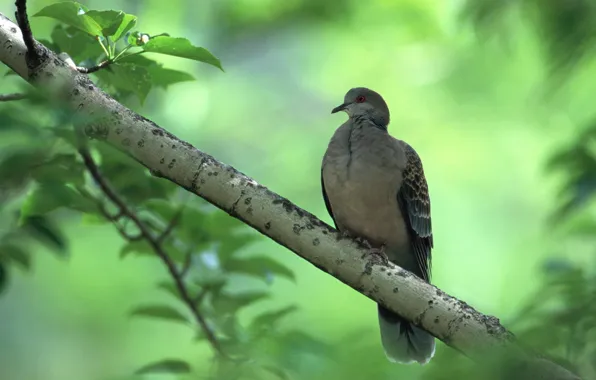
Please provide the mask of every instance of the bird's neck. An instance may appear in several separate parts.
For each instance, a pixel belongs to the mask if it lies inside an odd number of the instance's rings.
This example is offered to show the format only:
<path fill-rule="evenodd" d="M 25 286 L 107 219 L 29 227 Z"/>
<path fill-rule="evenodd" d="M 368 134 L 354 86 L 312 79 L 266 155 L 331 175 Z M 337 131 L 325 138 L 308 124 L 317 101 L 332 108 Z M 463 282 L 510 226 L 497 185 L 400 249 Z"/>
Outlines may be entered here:
<path fill-rule="evenodd" d="M 354 115 L 351 117 L 353 121 L 355 126 L 360 127 L 373 127 L 381 130 L 387 132 L 387 126 L 377 121 L 369 114 L 361 114 L 357 115 Z"/>

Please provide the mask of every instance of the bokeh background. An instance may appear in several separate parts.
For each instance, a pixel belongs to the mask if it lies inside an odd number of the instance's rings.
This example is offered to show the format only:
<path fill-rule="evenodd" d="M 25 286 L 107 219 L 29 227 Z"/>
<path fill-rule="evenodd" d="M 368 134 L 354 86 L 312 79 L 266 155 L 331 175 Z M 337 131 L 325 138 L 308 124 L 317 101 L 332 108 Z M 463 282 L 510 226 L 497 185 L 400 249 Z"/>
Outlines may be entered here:
<path fill-rule="evenodd" d="M 435 247 L 433 254 L 433 284 L 484 312 L 496 316 L 516 333 L 531 330 L 530 337 L 548 339 L 551 330 L 522 319 L 529 306 L 554 294 L 542 292 L 550 281 L 548 268 L 591 271 L 594 251 L 593 231 L 594 208 L 583 204 L 569 216 L 556 213 L 571 195 L 560 190 L 570 183 L 570 169 L 558 170 L 548 164 L 560 150 L 576 146 L 594 118 L 594 67 L 585 56 L 569 65 L 552 58 L 572 54 L 563 50 L 553 53 L 552 38 L 565 30 L 536 28 L 536 17 L 526 17 L 522 5 L 505 14 L 483 13 L 456 0 L 373 0 L 368 1 L 310 0 L 172 0 L 82 1 L 94 9 L 119 9 L 139 16 L 138 30 L 151 34 L 166 32 L 205 47 L 222 60 L 225 73 L 210 66 L 173 57 L 152 56 L 167 67 L 191 72 L 198 80 L 151 92 L 145 104 L 135 109 L 184 140 L 236 168 L 330 223 L 320 192 L 320 161 L 330 137 L 346 116 L 329 114 L 351 87 L 367 86 L 383 94 L 393 115 L 389 133 L 415 147 L 423 161 L 431 193 Z M 167 297 L 155 289 L 157 279 L 167 278 L 162 264 L 148 257 L 119 259 L 119 251 L 124 242 L 112 226 L 84 223 L 79 215 L 62 219 L 69 246 L 68 255 L 55 255 L 42 245 L 36 246 L 29 272 L 14 267 L 0 296 L 0 379 L 88 380 L 127 379 L 141 365 L 167 357 L 183 357 L 196 368 L 195 378 L 207 378 L 212 352 L 204 341 L 194 342 L 191 327 L 155 320 L 130 318 L 129 311 L 137 304 Z M 260 286 L 270 290 L 272 297 L 241 310 L 242 321 L 270 308 L 297 304 L 297 310 L 283 319 L 282 327 L 314 337 L 302 354 L 286 359 L 295 379 L 400 379 L 453 378 L 449 371 L 472 366 L 440 342 L 435 359 L 426 367 L 388 364 L 381 349 L 374 303 L 263 236 L 245 252 L 270 255 L 295 271 L 295 281 L 277 277 Z M 565 356 L 565 338 L 558 339 L 554 351 L 590 373 L 595 351 L 582 348 L 581 361 Z M 32 18 L 35 37 L 46 39 L 56 22 L 46 18 Z M 0 82 L 3 93 L 19 90 L 20 78 L 4 77 Z M 13 1 L 0 0 L 0 12 L 11 17 L 14 11 Z M 53 2 L 31 0 L 27 4 L 32 13 Z M 179 378 L 171 374 L 146 378 Z"/>

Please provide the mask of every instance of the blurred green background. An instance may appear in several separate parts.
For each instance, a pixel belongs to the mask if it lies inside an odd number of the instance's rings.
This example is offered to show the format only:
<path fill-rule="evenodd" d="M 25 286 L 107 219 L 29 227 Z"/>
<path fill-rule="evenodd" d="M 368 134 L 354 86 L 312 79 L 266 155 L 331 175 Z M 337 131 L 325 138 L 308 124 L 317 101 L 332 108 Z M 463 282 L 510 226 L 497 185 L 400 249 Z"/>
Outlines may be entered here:
<path fill-rule="evenodd" d="M 550 218 L 563 202 L 560 190 L 567 180 L 565 173 L 548 170 L 546 164 L 555 152 L 574 143 L 594 116 L 594 68 L 588 59 L 551 77 L 552 60 L 545 50 L 547 36 L 534 28 L 533 20 L 514 12 L 497 20 L 503 24 L 484 30 L 463 14 L 461 0 L 325 0 L 171 0 L 83 1 L 89 8 L 122 10 L 139 16 L 138 30 L 151 34 L 166 32 L 173 36 L 184 36 L 221 58 L 225 73 L 203 64 L 165 56 L 152 56 L 169 68 L 190 71 L 198 80 L 151 92 L 144 106 L 136 105 L 137 111 L 200 149 L 233 166 L 330 223 L 320 192 L 320 162 L 330 137 L 346 116 L 329 114 L 351 87 L 368 86 L 384 95 L 392 114 L 390 133 L 414 146 L 423 160 L 431 195 L 435 244 L 433 255 L 433 283 L 485 313 L 497 316 L 516 333 L 514 321 L 544 286 L 544 266 L 558 257 L 591 269 L 594 251 L 593 239 L 572 239 L 569 224 L 552 224 Z M 119 259 L 123 241 L 111 225 L 82 224 L 79 216 L 64 220 L 70 255 L 61 259 L 40 245 L 33 253 L 32 271 L 12 270 L 0 300 L 0 379 L 88 380 L 125 379 L 143 364 L 166 357 L 183 357 L 197 368 L 198 378 L 205 378 L 210 368 L 211 349 L 204 341 L 194 343 L 192 330 L 182 325 L 128 317 L 132 306 L 168 297 L 154 289 L 157 279 L 167 278 L 162 264 L 148 257 Z M 397 379 L 448 378 L 446 367 L 470 364 L 441 343 L 429 366 L 398 366 L 386 362 L 380 343 L 374 303 L 265 237 L 245 251 L 270 255 L 295 271 L 296 282 L 277 277 L 267 286 L 273 297 L 242 310 L 243 321 L 270 307 L 297 304 L 298 310 L 283 320 L 283 328 L 300 330 L 324 342 L 322 354 L 315 350 L 294 359 L 295 379 Z M 31 19 L 34 36 L 46 39 L 56 22 L 46 18 Z M 1 80 L 2 93 L 19 91 L 20 78 L 8 77 Z M 14 1 L 0 0 L 0 12 L 11 17 L 14 11 Z M 582 206 L 581 219 L 594 219 L 594 209 Z M 28 1 L 32 13 L 52 2 Z"/>

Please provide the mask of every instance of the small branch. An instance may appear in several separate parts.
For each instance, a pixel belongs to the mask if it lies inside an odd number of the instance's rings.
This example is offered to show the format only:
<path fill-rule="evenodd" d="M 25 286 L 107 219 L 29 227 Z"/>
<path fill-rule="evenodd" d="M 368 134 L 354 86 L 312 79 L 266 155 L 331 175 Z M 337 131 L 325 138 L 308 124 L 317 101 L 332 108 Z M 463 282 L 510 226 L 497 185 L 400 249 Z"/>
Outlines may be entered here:
<path fill-rule="evenodd" d="M 21 100 L 26 99 L 28 96 L 26 94 L 14 93 L 12 94 L 7 94 L 1 95 L 0 93 L 0 102 L 4 102 Z"/>
<path fill-rule="evenodd" d="M 192 250 L 189 250 L 186 255 L 185 258 L 185 260 L 181 269 L 180 274 L 181 277 L 184 278 L 188 272 L 191 266 L 192 260 Z"/>
<path fill-rule="evenodd" d="M 190 295 L 184 283 L 181 275 L 178 271 L 174 263 L 164 250 L 159 241 L 133 210 L 131 210 L 128 206 L 111 187 L 107 180 L 102 176 L 88 149 L 80 147 L 79 152 L 87 169 L 103 193 L 119 208 L 120 212 L 134 223 L 140 231 L 140 236 L 147 241 L 154 251 L 166 266 L 171 276 L 174 280 L 176 287 L 181 297 L 192 313 L 196 321 L 204 332 L 207 339 L 215 350 L 220 354 L 227 357 L 223 351 L 214 333 L 208 325 L 206 320 L 199 312 L 195 306 L 195 301 Z M 124 231 L 120 231 L 123 236 L 127 236 Z"/>
<path fill-rule="evenodd" d="M 113 62 L 109 60 L 105 60 L 98 64 L 98 65 L 88 68 L 80 66 L 75 67 L 80 73 L 87 74 L 93 73 L 98 71 L 109 66 L 109 65 Z"/>
<path fill-rule="evenodd" d="M 27 63 L 34 67 L 38 66 L 40 62 L 40 57 L 37 51 L 36 46 L 36 42 L 33 36 L 30 26 L 27 13 L 26 0 L 16 0 L 16 11 L 15 16 L 22 33 L 24 42 L 27 48 Z"/>
<path fill-rule="evenodd" d="M 181 209 L 177 211 L 177 212 L 174 216 L 170 222 L 166 227 L 162 233 L 157 239 L 157 241 L 161 243 L 167 239 L 167 238 L 174 228 L 178 223 L 182 214 L 182 209 Z"/>

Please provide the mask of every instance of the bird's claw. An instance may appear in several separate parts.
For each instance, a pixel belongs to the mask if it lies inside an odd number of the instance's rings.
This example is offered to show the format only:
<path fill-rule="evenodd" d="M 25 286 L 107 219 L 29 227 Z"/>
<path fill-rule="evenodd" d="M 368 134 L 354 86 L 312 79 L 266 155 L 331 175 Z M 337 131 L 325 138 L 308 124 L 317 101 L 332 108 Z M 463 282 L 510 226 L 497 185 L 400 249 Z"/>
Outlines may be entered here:
<path fill-rule="evenodd" d="M 379 248 L 374 248 L 372 247 L 368 249 L 368 252 L 367 252 L 361 257 L 364 258 L 367 256 L 372 256 L 373 260 L 378 261 L 377 263 L 383 264 L 384 266 L 388 266 L 389 264 L 389 259 L 386 253 L 386 249 L 385 245 L 383 245 Z"/>

